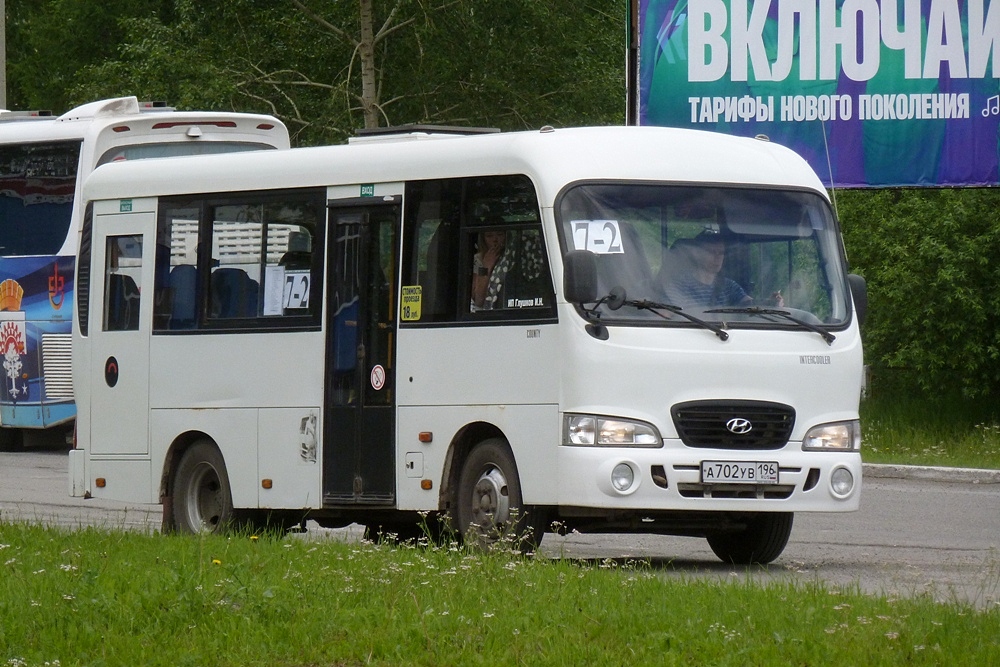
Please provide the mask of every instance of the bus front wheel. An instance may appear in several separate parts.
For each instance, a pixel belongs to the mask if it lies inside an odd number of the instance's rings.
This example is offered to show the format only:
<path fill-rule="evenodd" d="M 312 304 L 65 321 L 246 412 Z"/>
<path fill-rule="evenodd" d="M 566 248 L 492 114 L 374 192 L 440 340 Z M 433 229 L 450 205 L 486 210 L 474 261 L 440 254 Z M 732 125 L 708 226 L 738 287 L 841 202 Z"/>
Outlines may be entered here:
<path fill-rule="evenodd" d="M 232 495 L 223 457 L 215 445 L 207 441 L 200 441 L 191 446 L 183 455 L 177 468 L 173 487 L 175 524 L 178 530 L 185 533 L 220 532 L 231 526 L 234 516 Z"/>
<path fill-rule="evenodd" d="M 474 447 L 463 464 L 458 486 L 456 512 L 459 532 L 466 544 L 482 548 L 487 548 L 498 542 L 507 543 L 523 552 L 529 552 L 535 549 L 541 540 L 541 527 L 534 525 L 522 500 L 521 489 L 515 461 L 507 443 L 498 437 L 483 441 Z"/>
<path fill-rule="evenodd" d="M 739 565 L 766 564 L 776 559 L 783 552 L 791 533 L 794 513 L 783 512 L 779 513 L 757 513 L 748 517 L 742 530 L 709 534 L 707 540 L 714 553 L 723 561 Z"/>

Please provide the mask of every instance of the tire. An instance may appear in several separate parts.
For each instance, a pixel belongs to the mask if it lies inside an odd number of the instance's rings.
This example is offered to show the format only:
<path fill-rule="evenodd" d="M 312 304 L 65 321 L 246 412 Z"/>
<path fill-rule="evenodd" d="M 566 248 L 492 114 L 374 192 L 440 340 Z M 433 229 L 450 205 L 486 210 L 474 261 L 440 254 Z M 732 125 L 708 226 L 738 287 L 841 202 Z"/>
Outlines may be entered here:
<path fill-rule="evenodd" d="M 174 476 L 173 490 L 174 520 L 178 532 L 193 534 L 202 533 L 219 533 L 228 530 L 233 525 L 234 515 L 231 489 L 223 458 L 217 447 L 210 441 L 203 440 L 196 443 L 183 454 Z"/>
<path fill-rule="evenodd" d="M 507 543 L 525 553 L 533 551 L 541 541 L 542 531 L 541 512 L 532 512 L 524 505 L 515 461 L 507 443 L 498 437 L 481 442 L 474 447 L 464 462 L 458 485 L 456 508 L 458 531 L 466 545 L 486 549 L 499 542 Z"/>
<path fill-rule="evenodd" d="M 759 513 L 748 516 L 745 527 L 739 531 L 711 534 L 706 537 L 713 552 L 724 562 L 740 565 L 765 564 L 772 562 L 782 553 L 790 537 L 793 521 L 793 513 Z"/>

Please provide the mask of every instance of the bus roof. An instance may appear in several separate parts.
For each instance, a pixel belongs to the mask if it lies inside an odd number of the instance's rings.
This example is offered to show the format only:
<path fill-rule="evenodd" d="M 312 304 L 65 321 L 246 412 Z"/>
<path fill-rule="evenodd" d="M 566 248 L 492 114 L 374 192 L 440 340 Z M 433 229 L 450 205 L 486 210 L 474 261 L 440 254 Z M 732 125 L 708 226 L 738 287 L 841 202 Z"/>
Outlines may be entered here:
<path fill-rule="evenodd" d="M 159 131 L 177 133 L 177 128 L 182 125 L 187 129 L 199 124 L 212 131 L 221 133 L 246 134 L 252 130 L 258 135 L 269 126 L 274 129 L 275 140 L 280 148 L 288 148 L 287 134 L 282 123 L 269 115 L 223 112 L 175 111 L 168 107 L 140 104 L 135 96 L 103 100 L 82 105 L 59 116 L 34 116 L 16 112 L 0 112 L 0 144 L 82 140 L 89 135 L 97 135 L 109 129 L 120 136 L 129 132 L 154 138 Z M 286 135 L 282 143 L 280 135 Z"/>
<path fill-rule="evenodd" d="M 551 206 L 557 193 L 568 183 L 591 180 L 620 180 L 772 186 L 809 189 L 826 196 L 825 188 L 808 164 L 793 151 L 765 140 L 743 138 L 703 131 L 654 127 L 591 127 L 463 136 L 416 133 L 399 137 L 355 140 L 346 145 L 305 148 L 266 153 L 171 158 L 100 167 L 85 185 L 86 200 L 157 196 L 195 192 L 219 192 L 387 182 L 482 175 L 522 173 L 531 177 L 538 189 L 541 206 Z"/>

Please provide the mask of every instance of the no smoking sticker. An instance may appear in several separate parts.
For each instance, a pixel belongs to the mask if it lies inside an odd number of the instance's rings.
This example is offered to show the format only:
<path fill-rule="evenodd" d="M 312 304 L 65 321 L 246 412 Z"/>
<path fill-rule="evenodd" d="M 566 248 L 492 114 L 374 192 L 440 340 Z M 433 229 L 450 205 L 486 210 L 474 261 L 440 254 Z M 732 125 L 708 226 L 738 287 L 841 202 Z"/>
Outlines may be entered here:
<path fill-rule="evenodd" d="M 376 365 L 371 369 L 370 379 L 372 388 L 377 391 L 382 389 L 385 385 L 386 375 L 385 369 L 380 365 Z"/>

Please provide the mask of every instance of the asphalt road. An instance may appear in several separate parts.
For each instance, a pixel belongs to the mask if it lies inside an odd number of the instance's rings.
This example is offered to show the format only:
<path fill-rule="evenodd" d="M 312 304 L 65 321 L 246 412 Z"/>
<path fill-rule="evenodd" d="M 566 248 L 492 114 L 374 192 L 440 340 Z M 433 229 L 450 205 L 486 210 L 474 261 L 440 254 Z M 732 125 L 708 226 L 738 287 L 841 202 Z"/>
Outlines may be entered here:
<path fill-rule="evenodd" d="M 703 539 L 652 536 L 618 535 L 546 535 L 539 551 L 548 556 L 621 563 L 633 558 L 647 559 L 664 576 L 692 579 L 748 578 L 763 583 L 774 581 L 822 582 L 830 586 L 890 596 L 928 595 L 940 601 L 958 601 L 984 608 L 1000 606 L 1000 472 L 873 466 L 866 466 L 861 511 L 848 514 L 797 514 L 791 538 L 782 556 L 768 567 L 732 567 L 719 562 Z M 60 450 L 31 450 L 20 452 L 0 452 L 0 518 L 4 521 L 28 521 L 68 527 L 95 525 L 111 529 L 158 530 L 160 523 L 160 507 L 73 498 L 68 495 L 66 451 Z M 361 531 L 356 527 L 330 532 L 311 524 L 306 539 L 359 539 Z"/>

